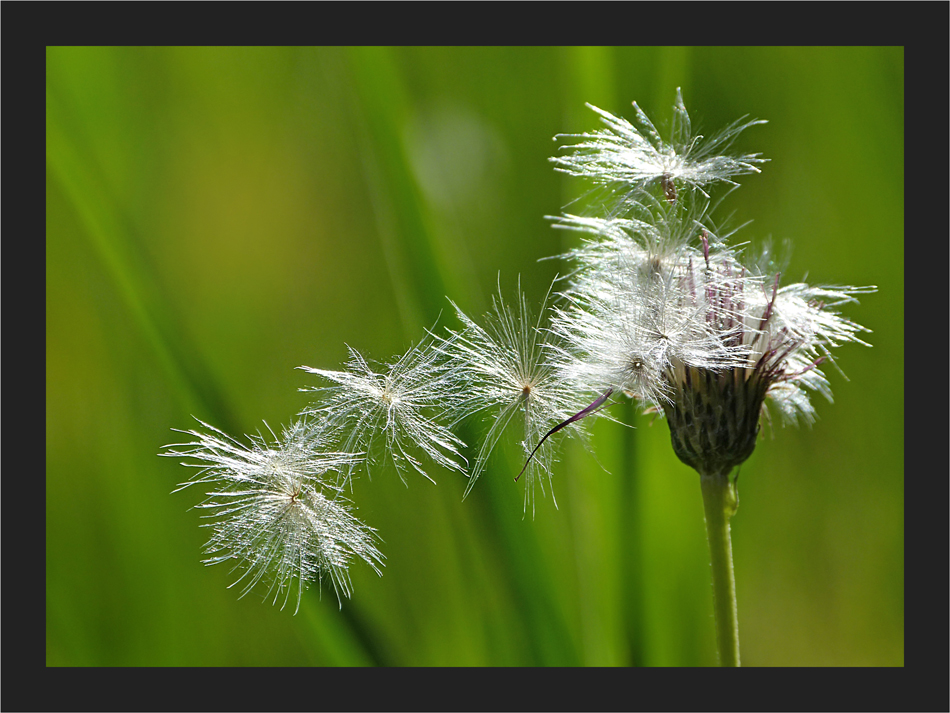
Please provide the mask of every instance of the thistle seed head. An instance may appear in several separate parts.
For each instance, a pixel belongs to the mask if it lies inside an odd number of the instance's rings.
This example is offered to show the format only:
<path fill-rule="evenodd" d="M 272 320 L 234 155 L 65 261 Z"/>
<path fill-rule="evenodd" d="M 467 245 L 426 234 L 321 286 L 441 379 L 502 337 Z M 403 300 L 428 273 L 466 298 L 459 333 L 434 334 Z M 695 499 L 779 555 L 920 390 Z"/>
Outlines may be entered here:
<path fill-rule="evenodd" d="M 671 140 L 667 143 L 635 104 L 638 127 L 594 107 L 608 128 L 568 147 L 572 153 L 552 159 L 560 170 L 613 188 L 622 198 L 607 208 L 607 219 L 566 214 L 555 219 L 555 226 L 580 232 L 584 242 L 565 256 L 574 265 L 551 329 L 562 339 L 560 376 L 578 389 L 621 392 L 666 415 L 675 452 L 684 462 L 704 473 L 727 471 L 752 454 L 764 403 L 772 401 L 786 421 L 814 421 L 810 390 L 832 397 L 820 364 L 832 360 L 831 349 L 850 341 L 864 344 L 857 335 L 866 329 L 842 317 L 834 308 L 876 288 L 780 286 L 780 275 L 742 262 L 741 253 L 716 232 L 709 216 L 718 201 L 713 202 L 703 186 L 732 182 L 732 176 L 759 171 L 759 155 L 720 156 L 739 132 L 762 121 L 736 122 L 709 141 L 693 135 L 689 118 L 678 91 Z M 659 182 L 660 196 L 650 189 Z"/>

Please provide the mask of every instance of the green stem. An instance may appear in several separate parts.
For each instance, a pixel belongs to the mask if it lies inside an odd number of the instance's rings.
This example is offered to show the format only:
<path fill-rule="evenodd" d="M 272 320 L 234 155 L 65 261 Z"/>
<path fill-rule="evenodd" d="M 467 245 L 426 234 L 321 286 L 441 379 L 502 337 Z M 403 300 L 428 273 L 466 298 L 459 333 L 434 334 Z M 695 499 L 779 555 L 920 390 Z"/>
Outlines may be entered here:
<path fill-rule="evenodd" d="M 707 537 L 710 551 L 717 646 L 721 666 L 740 666 L 736 594 L 729 520 L 736 510 L 738 502 L 735 486 L 730 482 L 727 473 L 701 474 L 701 483 L 704 505 Z"/>

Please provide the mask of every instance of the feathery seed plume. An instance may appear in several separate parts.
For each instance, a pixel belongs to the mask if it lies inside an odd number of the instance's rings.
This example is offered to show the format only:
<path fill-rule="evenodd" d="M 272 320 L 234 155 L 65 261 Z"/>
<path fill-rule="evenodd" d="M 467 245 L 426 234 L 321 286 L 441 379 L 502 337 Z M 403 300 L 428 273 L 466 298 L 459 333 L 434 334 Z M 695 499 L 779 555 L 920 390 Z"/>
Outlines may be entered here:
<path fill-rule="evenodd" d="M 328 474 L 361 461 L 361 454 L 323 451 L 322 431 L 303 421 L 296 421 L 270 446 L 262 436 L 249 436 L 249 448 L 221 431 L 199 420 L 204 430 L 181 431 L 198 439 L 189 443 L 168 445 L 164 456 L 189 458 L 183 465 L 200 469 L 193 478 L 179 486 L 179 490 L 198 483 L 212 488 L 198 508 L 210 510 L 212 534 L 205 548 L 207 565 L 230 561 L 241 574 L 231 586 L 241 584 L 241 598 L 263 580 L 269 584 L 265 600 L 273 593 L 274 604 L 283 596 L 282 610 L 296 587 L 296 614 L 304 591 L 311 582 L 320 582 L 325 575 L 329 577 L 339 600 L 340 595 L 350 596 L 352 586 L 347 568 L 354 557 L 362 559 L 379 574 L 383 558 L 375 546 L 376 532 L 356 519 L 347 500 L 340 495 L 338 487 L 326 479 Z"/>

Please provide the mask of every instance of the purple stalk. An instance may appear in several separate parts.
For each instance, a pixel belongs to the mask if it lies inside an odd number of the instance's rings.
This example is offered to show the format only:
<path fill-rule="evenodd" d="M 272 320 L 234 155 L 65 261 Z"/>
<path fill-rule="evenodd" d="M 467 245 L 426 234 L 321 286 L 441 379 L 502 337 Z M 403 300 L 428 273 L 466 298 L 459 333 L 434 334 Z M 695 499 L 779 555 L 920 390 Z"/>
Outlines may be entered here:
<path fill-rule="evenodd" d="M 537 451 L 548 437 L 570 424 L 580 420 L 591 414 L 604 404 L 604 403 L 613 393 L 612 387 L 588 406 L 559 424 L 545 434 L 531 453 L 515 480 L 517 482 L 525 470 Z"/>

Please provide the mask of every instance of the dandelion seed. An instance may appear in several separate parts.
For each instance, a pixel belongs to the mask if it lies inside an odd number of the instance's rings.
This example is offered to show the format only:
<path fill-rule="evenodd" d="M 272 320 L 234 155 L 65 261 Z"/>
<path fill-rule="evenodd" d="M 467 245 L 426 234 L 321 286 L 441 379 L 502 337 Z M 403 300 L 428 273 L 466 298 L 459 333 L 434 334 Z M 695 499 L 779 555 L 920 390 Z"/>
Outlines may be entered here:
<path fill-rule="evenodd" d="M 217 429 L 199 420 L 205 431 L 181 431 L 198 439 L 189 443 L 168 445 L 161 455 L 189 458 L 183 465 L 201 469 L 177 490 L 198 484 L 212 486 L 207 499 L 196 507 L 210 510 L 212 534 L 205 548 L 207 565 L 230 561 L 241 574 L 231 586 L 241 585 L 241 598 L 262 582 L 270 583 L 264 600 L 273 595 L 273 604 L 283 597 L 282 610 L 296 588 L 295 614 L 299 609 L 303 592 L 311 582 L 320 583 L 328 575 L 339 601 L 342 594 L 349 597 L 352 589 L 348 568 L 353 558 L 361 558 L 379 574 L 383 557 L 377 549 L 375 531 L 353 517 L 350 504 L 327 478 L 328 474 L 362 460 L 360 453 L 324 452 L 322 431 L 300 420 L 294 423 L 270 446 L 262 436 L 248 436 L 250 448 Z"/>
<path fill-rule="evenodd" d="M 618 188 L 623 196 L 645 189 L 654 182 L 660 182 L 666 199 L 672 202 L 677 199 L 676 183 L 702 192 L 702 186 L 718 182 L 734 183 L 732 177 L 761 170 L 755 165 L 767 161 L 756 154 L 733 156 L 721 155 L 740 133 L 753 125 L 767 123 L 763 120 L 738 121 L 709 139 L 693 134 L 690 119 L 683 103 L 681 91 L 677 88 L 671 139 L 667 143 L 637 104 L 633 103 L 640 129 L 627 121 L 589 104 L 587 106 L 597 113 L 607 128 L 590 134 L 568 135 L 564 137 L 584 139 L 579 143 L 562 147 L 572 153 L 550 159 L 559 171 L 590 179 L 597 184 Z"/>
<path fill-rule="evenodd" d="M 467 396 L 458 408 L 463 415 L 487 410 L 491 414 L 492 422 L 478 454 L 465 493 L 466 497 L 486 466 L 489 456 L 511 422 L 518 421 L 522 448 L 526 455 L 538 443 L 545 431 L 577 410 L 579 395 L 576 389 L 556 378 L 553 346 L 554 336 L 542 328 L 541 319 L 546 307 L 546 298 L 537 321 L 533 318 L 520 287 L 519 279 L 515 309 L 505 303 L 499 286 L 497 296 L 492 297 L 492 311 L 484 317 L 484 328 L 472 320 L 453 302 L 464 328 L 460 333 L 449 330 L 450 338 L 442 342 L 439 348 L 457 367 L 457 372 L 467 380 Z M 524 503 L 525 513 L 530 505 L 533 516 L 535 506 L 534 489 L 536 484 L 545 495 L 545 480 L 554 499 L 551 468 L 557 450 L 550 444 L 539 453 L 526 473 Z"/>
<path fill-rule="evenodd" d="M 359 352 L 349 347 L 350 357 L 345 371 L 332 371 L 303 366 L 299 368 L 333 382 L 332 386 L 301 389 L 318 393 L 323 399 L 314 402 L 304 413 L 319 417 L 343 434 L 343 450 L 365 451 L 370 469 L 378 468 L 386 458 L 393 463 L 401 479 L 406 482 L 404 472 L 407 464 L 434 483 L 414 453 L 417 448 L 439 466 L 463 472 L 465 460 L 458 450 L 466 445 L 443 423 L 461 397 L 457 389 L 458 379 L 442 362 L 440 352 L 431 347 L 431 340 L 424 340 L 408 350 L 400 359 L 375 371 Z M 350 468 L 345 474 L 348 480 L 353 472 Z"/>

